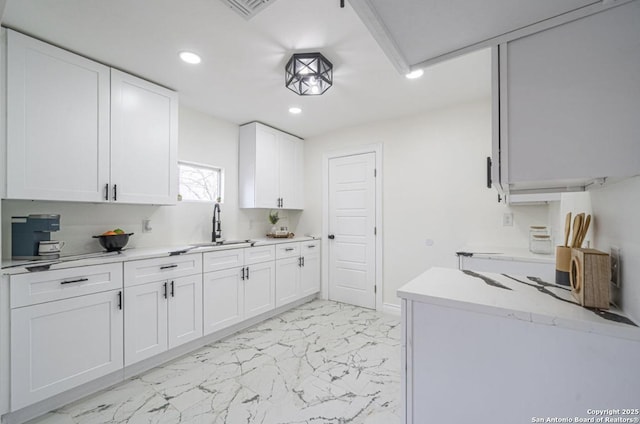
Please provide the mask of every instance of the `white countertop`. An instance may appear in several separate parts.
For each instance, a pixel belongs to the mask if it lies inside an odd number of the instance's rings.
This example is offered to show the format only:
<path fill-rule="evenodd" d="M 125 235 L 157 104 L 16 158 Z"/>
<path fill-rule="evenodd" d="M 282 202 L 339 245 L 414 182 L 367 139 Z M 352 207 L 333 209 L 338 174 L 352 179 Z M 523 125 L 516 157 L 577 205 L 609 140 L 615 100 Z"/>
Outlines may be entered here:
<path fill-rule="evenodd" d="M 538 254 L 530 252 L 528 248 L 506 247 L 497 247 L 493 246 L 485 247 L 475 247 L 465 246 L 456 252 L 460 252 L 471 253 L 474 258 L 494 259 L 510 261 L 517 261 L 541 263 L 551 263 L 555 264 L 555 254 Z"/>
<path fill-rule="evenodd" d="M 49 269 L 60 269 L 73 267 L 94 265 L 118 262 L 157 258 L 172 256 L 171 252 L 186 251 L 181 254 L 201 253 L 222 250 L 245 248 L 250 248 L 253 241 L 254 246 L 261 246 L 284 243 L 311 241 L 319 239 L 309 236 L 288 238 L 263 238 L 253 239 L 249 242 L 236 244 L 215 246 L 203 246 L 195 247 L 191 245 L 183 245 L 147 248 L 126 248 L 119 252 L 104 252 L 88 253 L 84 255 L 75 255 L 49 261 L 45 260 L 30 261 L 20 260 L 2 261 L 2 268 L 0 274 L 10 275 L 30 272 L 28 268 L 36 266 L 45 266 L 49 265 Z"/>
<path fill-rule="evenodd" d="M 599 312 L 580 306 L 566 287 L 532 280 L 528 277 L 510 276 L 492 273 L 475 273 L 468 271 L 436 267 L 428 270 L 397 290 L 398 297 L 419 302 L 501 316 L 510 319 L 516 319 L 539 324 L 562 327 L 587 332 L 640 341 L 640 328 L 630 324 L 613 320 L 615 319 L 630 320 L 617 308 Z M 490 279 L 486 283 L 481 277 Z"/>

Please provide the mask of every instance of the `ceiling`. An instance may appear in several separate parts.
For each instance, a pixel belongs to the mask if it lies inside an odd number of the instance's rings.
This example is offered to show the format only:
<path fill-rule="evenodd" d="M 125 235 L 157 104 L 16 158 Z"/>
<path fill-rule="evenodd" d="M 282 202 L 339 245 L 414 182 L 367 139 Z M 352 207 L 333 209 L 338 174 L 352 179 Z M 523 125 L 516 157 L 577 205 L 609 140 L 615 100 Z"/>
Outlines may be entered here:
<path fill-rule="evenodd" d="M 305 138 L 327 133 L 342 128 L 409 115 L 490 96 L 490 51 L 483 50 L 430 66 L 422 78 L 410 80 L 399 74 L 349 4 L 340 9 L 338 0 L 276 0 L 247 21 L 219 0 L 7 0 L 1 24 L 179 91 L 182 105 L 237 124 L 257 120 Z M 334 63 L 334 85 L 324 95 L 301 97 L 284 87 L 284 65 L 293 53 L 319 51 Z M 178 51 L 191 50 L 202 56 L 202 64 L 189 66 L 178 59 Z M 288 108 L 297 105 L 304 111 L 298 115 L 290 115 Z"/>
<path fill-rule="evenodd" d="M 540 31 L 544 26 L 558 24 L 564 19 L 574 19 L 586 14 L 612 6 L 614 2 L 623 3 L 619 0 L 534 0 L 402 0 L 401 2 L 385 0 L 351 0 L 352 5 L 398 69 L 407 70 L 416 67 L 422 67 L 453 56 L 468 50 L 477 50 L 480 45 L 492 45 L 522 36 L 526 33 Z"/>

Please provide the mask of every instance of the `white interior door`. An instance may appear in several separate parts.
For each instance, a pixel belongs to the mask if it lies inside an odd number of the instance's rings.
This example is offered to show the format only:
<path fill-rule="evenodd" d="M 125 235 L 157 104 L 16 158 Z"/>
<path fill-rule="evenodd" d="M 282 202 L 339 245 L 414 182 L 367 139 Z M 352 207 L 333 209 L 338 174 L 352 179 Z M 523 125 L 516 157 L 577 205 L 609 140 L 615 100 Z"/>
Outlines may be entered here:
<path fill-rule="evenodd" d="M 376 203 L 375 184 L 375 153 L 369 153 L 333 158 L 329 160 L 329 252 L 329 299 L 369 308 L 376 308 L 375 279 L 376 262 L 375 241 L 375 207 Z"/>

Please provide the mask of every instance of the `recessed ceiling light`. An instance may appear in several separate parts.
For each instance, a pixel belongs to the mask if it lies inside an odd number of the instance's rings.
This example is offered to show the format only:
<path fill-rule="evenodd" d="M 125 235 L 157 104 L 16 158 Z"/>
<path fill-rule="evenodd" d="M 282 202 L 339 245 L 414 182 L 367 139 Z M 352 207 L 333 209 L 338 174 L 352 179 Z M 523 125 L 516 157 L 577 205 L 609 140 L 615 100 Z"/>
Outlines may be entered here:
<path fill-rule="evenodd" d="M 302 111 L 302 109 L 298 107 L 290 107 L 289 110 L 290 113 L 293 114 L 300 114 Z"/>
<path fill-rule="evenodd" d="M 406 78 L 411 79 L 415 79 L 421 77 L 424 73 L 423 69 L 418 69 L 406 74 Z"/>
<path fill-rule="evenodd" d="M 179 57 L 185 62 L 191 64 L 197 64 L 201 62 L 201 60 L 200 56 L 192 52 L 187 51 L 183 51 L 179 53 Z"/>

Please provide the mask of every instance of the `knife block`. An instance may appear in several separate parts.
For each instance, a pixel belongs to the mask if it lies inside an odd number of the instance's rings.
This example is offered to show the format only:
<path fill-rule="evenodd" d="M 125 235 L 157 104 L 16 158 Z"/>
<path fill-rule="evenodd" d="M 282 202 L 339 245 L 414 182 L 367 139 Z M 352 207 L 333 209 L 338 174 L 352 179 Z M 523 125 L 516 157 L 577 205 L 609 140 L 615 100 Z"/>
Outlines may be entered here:
<path fill-rule="evenodd" d="M 609 254 L 593 249 L 587 249 L 573 248 L 571 251 L 570 280 L 572 293 L 582 306 L 603 309 L 609 309 L 610 298 L 609 289 L 611 277 L 610 262 Z"/>

